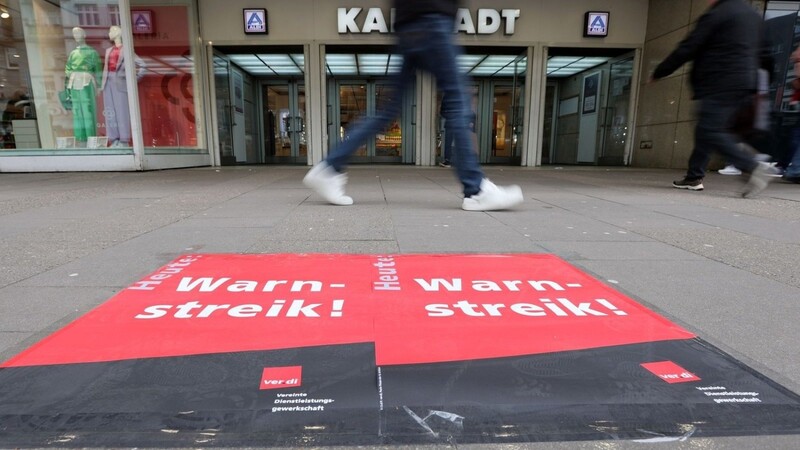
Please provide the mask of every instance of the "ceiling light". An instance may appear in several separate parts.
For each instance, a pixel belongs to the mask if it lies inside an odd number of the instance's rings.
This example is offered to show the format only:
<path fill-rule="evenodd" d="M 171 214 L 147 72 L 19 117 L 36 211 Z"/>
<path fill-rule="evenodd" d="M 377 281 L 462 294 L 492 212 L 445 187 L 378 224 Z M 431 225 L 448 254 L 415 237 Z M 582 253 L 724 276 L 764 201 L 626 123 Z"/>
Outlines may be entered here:
<path fill-rule="evenodd" d="M 8 12 L 4 11 L 1 13 L 0 14 L 0 18 L 7 19 L 11 16 L 10 15 Z"/>

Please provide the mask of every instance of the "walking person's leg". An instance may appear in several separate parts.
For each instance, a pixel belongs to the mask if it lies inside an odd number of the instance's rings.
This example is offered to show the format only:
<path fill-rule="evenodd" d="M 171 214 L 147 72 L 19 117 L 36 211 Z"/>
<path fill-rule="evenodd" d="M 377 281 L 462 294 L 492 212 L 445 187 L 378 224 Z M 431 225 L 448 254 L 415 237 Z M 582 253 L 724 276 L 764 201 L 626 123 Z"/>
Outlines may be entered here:
<path fill-rule="evenodd" d="M 744 173 L 750 174 L 748 184 L 745 190 L 745 195 L 754 195 L 766 186 L 764 170 L 756 160 L 739 146 L 739 140 L 730 127 L 737 112 L 744 102 L 751 101 L 741 95 L 728 95 L 724 96 L 703 98 L 699 103 L 697 115 L 698 119 L 695 132 L 695 146 L 689 160 L 689 166 L 684 179 L 673 182 L 673 187 L 692 190 L 700 190 L 704 188 L 702 184 L 711 153 L 715 151 L 720 153 L 726 160 Z"/>
<path fill-rule="evenodd" d="M 454 144 L 451 163 L 463 187 L 464 198 L 461 209 L 473 211 L 484 211 L 510 208 L 522 202 L 523 196 L 519 186 L 499 187 L 486 178 L 480 166 L 468 125 L 471 115 L 466 93 L 466 82 L 458 67 L 457 57 L 462 50 L 455 42 L 452 30 L 452 20 L 444 16 L 427 16 L 419 25 L 419 33 L 407 33 L 406 45 L 417 59 L 421 67 L 435 76 L 438 88 L 442 91 L 444 102 L 442 109 L 449 132 L 453 134 Z"/>
<path fill-rule="evenodd" d="M 345 188 L 347 181 L 347 176 L 344 172 L 351 156 L 358 148 L 366 143 L 370 136 L 374 136 L 383 129 L 399 114 L 402 103 L 403 94 L 415 75 L 416 68 L 408 56 L 404 54 L 403 65 L 400 71 L 391 78 L 395 91 L 387 105 L 380 105 L 375 115 L 362 117 L 348 130 L 347 137 L 331 150 L 328 155 L 323 161 L 312 168 L 303 179 L 304 184 L 313 190 L 331 204 L 345 206 L 353 204 L 353 199 L 345 194 Z"/>
<path fill-rule="evenodd" d="M 755 153 L 749 151 L 739 144 L 741 140 L 739 136 L 752 129 L 752 122 L 736 125 L 740 128 L 733 129 L 729 127 L 715 128 L 707 130 L 708 138 L 714 141 L 716 145 L 712 147 L 737 168 L 748 175 L 747 183 L 743 190 L 742 195 L 746 197 L 756 195 L 766 188 L 771 179 L 768 172 L 768 165 L 757 160 Z M 717 112 L 716 124 L 732 123 L 738 111 L 753 106 L 753 94 L 746 92 L 740 93 L 727 93 L 723 95 L 713 97 L 708 101 L 708 106 Z"/>
<path fill-rule="evenodd" d="M 448 140 L 452 139 L 453 145 L 451 163 L 463 185 L 464 196 L 469 197 L 480 192 L 480 184 L 484 177 L 470 138 L 467 126 L 469 115 L 465 92 L 465 83 L 457 64 L 457 56 L 461 49 L 455 44 L 452 32 L 452 22 L 446 17 L 433 16 L 426 18 L 426 33 L 409 43 L 420 61 L 420 66 L 435 76 L 438 88 L 443 94 L 442 113 L 446 121 Z"/>

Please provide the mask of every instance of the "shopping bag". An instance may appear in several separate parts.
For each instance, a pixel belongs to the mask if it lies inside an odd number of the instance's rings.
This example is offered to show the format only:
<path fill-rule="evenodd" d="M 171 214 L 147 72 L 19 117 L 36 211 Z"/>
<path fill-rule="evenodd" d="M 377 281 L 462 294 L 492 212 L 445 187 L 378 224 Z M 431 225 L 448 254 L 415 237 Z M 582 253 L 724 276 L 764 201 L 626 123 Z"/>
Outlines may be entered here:
<path fill-rule="evenodd" d="M 61 104 L 63 108 L 67 110 L 71 110 L 72 108 L 72 102 L 71 95 L 68 89 L 64 89 L 58 93 L 59 99 Z"/>

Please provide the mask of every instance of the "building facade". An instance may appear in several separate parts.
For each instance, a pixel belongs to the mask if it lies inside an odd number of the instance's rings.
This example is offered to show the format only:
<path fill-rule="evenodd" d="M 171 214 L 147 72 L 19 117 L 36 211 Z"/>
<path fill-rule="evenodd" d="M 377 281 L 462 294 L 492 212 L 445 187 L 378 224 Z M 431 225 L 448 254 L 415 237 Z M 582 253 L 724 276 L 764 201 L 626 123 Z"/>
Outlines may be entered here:
<path fill-rule="evenodd" d="M 402 63 L 392 49 L 392 13 L 389 0 L 295 0 L 291 2 L 255 2 L 243 0 L 0 0 L 0 105 L 4 110 L 0 127 L 0 172 L 136 170 L 239 164 L 314 164 L 347 135 L 348 125 L 394 94 L 386 82 Z M 683 71 L 657 85 L 645 85 L 650 70 L 682 38 L 709 3 L 705 0 L 577 0 L 566 2 L 543 0 L 466 1 L 459 13 L 455 27 L 464 49 L 458 63 L 469 78 L 475 122 L 475 138 L 482 163 L 524 166 L 579 164 L 682 168 L 691 149 L 692 111 Z M 442 154 L 442 122 L 435 79 L 419 73 L 412 93 L 405 98 L 400 116 L 356 153 L 353 163 L 435 165 Z M 796 17 L 797 7 L 780 5 Z M 763 12 L 770 6 L 757 2 Z"/>

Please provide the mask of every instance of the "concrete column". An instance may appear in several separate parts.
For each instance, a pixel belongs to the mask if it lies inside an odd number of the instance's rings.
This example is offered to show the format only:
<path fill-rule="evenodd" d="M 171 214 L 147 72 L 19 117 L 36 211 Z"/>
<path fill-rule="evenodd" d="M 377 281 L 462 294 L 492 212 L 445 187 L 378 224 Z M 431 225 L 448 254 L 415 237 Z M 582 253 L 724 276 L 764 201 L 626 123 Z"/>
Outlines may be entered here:
<path fill-rule="evenodd" d="M 544 68 L 547 56 L 545 47 L 540 44 L 535 47 L 527 47 L 527 64 L 525 86 L 525 97 L 522 99 L 525 103 L 524 109 L 522 141 L 521 166 L 541 166 L 541 158 L 542 134 L 544 111 L 544 99 L 546 88 L 546 77 Z"/>
<path fill-rule="evenodd" d="M 416 101 L 417 106 L 415 115 L 416 131 L 414 134 L 416 154 L 415 161 L 415 165 L 422 166 L 434 166 L 436 163 L 436 115 L 439 113 L 436 110 L 436 104 L 437 90 L 434 77 L 430 74 L 426 72 L 418 72 L 417 78 Z"/>
<path fill-rule="evenodd" d="M 325 62 L 325 47 L 321 44 L 313 43 L 304 46 L 305 58 L 306 111 L 308 139 L 309 147 L 307 163 L 312 165 L 320 162 L 327 153 L 327 96 Z"/>

